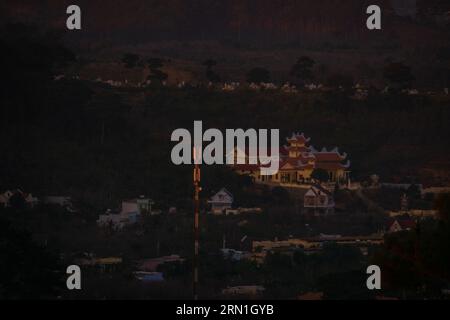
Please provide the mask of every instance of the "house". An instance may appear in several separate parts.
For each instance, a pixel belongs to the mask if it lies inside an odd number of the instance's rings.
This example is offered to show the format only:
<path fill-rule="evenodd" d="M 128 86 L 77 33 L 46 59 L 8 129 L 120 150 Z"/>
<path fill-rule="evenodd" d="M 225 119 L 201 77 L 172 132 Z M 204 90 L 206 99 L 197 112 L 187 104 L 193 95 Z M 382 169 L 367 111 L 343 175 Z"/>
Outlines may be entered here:
<path fill-rule="evenodd" d="M 10 199 L 15 195 L 19 195 L 24 201 L 26 205 L 32 208 L 33 207 L 39 202 L 38 198 L 33 196 L 31 193 L 26 193 L 19 189 L 14 190 L 16 191 L 12 191 L 8 190 L 1 194 L 0 195 L 0 207 L 9 207 L 10 205 Z"/>
<path fill-rule="evenodd" d="M 333 194 L 329 191 L 320 185 L 316 184 L 316 185 L 311 186 L 304 196 L 304 207 L 306 212 L 314 212 L 314 214 L 329 214 L 334 212 L 335 204 Z"/>
<path fill-rule="evenodd" d="M 124 228 L 125 226 L 129 224 L 129 220 L 128 216 L 126 216 L 108 209 L 105 214 L 99 215 L 99 219 L 97 221 L 97 225 L 100 227 L 110 227 L 116 230 L 120 230 Z"/>
<path fill-rule="evenodd" d="M 71 205 L 71 198 L 67 196 L 46 196 L 48 197 L 44 197 L 43 202 L 45 204 L 57 205 L 63 207 L 65 207 Z"/>
<path fill-rule="evenodd" d="M 136 279 L 146 283 L 163 282 L 164 280 L 163 273 L 159 272 L 146 272 L 138 271 L 133 273 Z"/>
<path fill-rule="evenodd" d="M 221 249 L 221 252 L 224 258 L 224 259 L 228 259 L 232 261 L 239 261 L 250 258 L 251 254 L 247 252 L 240 251 L 232 249 L 228 249 L 224 248 L 225 249 Z"/>
<path fill-rule="evenodd" d="M 107 227 L 109 226 L 119 230 L 128 225 L 134 224 L 138 222 L 141 215 L 146 214 L 153 214 L 152 208 L 153 202 L 151 199 L 141 196 L 136 199 L 122 201 L 121 209 L 118 213 L 108 209 L 105 214 L 99 216 L 97 223 L 100 227 Z"/>
<path fill-rule="evenodd" d="M 76 212 L 73 205 L 71 197 L 67 196 L 46 196 L 48 197 L 44 197 L 43 202 L 44 204 L 51 205 L 59 206 L 66 209 L 67 211 L 72 212 Z"/>
<path fill-rule="evenodd" d="M 157 272 L 159 267 L 165 264 L 176 263 L 184 263 L 185 259 L 180 257 L 179 255 L 169 255 L 171 256 L 167 256 L 156 258 L 143 260 L 138 263 L 138 270 L 146 272 Z"/>
<path fill-rule="evenodd" d="M 386 227 L 387 233 L 393 233 L 397 232 L 413 230 L 416 226 L 416 222 L 407 214 L 405 214 L 401 216 L 397 216 L 388 220 L 386 224 Z"/>
<path fill-rule="evenodd" d="M 261 175 L 260 169 L 261 165 L 257 164 L 251 159 L 252 155 L 258 154 L 257 150 L 243 150 L 235 156 L 240 162 L 234 162 L 239 164 L 233 165 L 233 168 L 238 174 L 251 176 L 255 181 L 259 183 L 283 185 L 299 185 L 313 182 L 312 174 L 315 169 L 322 169 L 328 173 L 329 181 L 335 183 L 346 183 L 349 179 L 350 169 L 350 162 L 347 158 L 347 153 L 341 153 L 337 147 L 330 150 L 323 148 L 319 151 L 310 144 L 311 138 L 306 137 L 303 133 L 293 133 L 292 136 L 286 139 L 287 144 L 281 147 L 279 151 L 279 172 L 271 176 Z M 270 156 L 270 151 L 266 153 Z"/>
<path fill-rule="evenodd" d="M 0 195 L 0 206 L 3 207 L 8 207 L 9 205 L 9 200 L 13 194 L 10 190 L 8 190 L 1 194 Z"/>
<path fill-rule="evenodd" d="M 90 267 L 99 269 L 103 271 L 112 271 L 116 270 L 122 265 L 123 261 L 122 257 L 104 257 L 96 258 L 96 257 L 92 255 L 88 255 L 82 257 L 75 260 L 76 264 L 85 267 Z"/>
<path fill-rule="evenodd" d="M 139 215 L 147 214 L 151 215 L 153 214 L 152 209 L 152 205 L 154 204 L 153 200 L 142 195 L 140 197 L 128 200 L 123 201 L 122 204 L 122 211 L 120 211 L 124 214 L 136 213 Z"/>
<path fill-rule="evenodd" d="M 218 192 L 212 196 L 208 202 L 211 206 L 211 213 L 216 215 L 220 215 L 225 214 L 226 211 L 232 208 L 233 203 L 234 199 L 232 194 L 227 190 L 227 189 L 223 188 Z"/>
<path fill-rule="evenodd" d="M 415 209 L 411 209 L 406 212 L 410 215 L 409 216 L 417 220 L 418 219 L 430 218 L 433 219 L 438 219 L 439 215 L 439 211 L 437 210 L 425 210 Z M 391 218 L 404 215 L 406 213 L 403 211 L 389 211 L 388 213 Z"/>

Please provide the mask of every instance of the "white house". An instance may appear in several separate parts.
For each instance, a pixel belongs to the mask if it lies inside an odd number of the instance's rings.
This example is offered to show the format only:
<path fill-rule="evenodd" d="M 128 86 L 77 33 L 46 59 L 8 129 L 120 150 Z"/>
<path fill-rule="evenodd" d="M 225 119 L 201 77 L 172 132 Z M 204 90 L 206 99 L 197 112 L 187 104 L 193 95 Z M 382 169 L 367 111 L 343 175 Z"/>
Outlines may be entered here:
<path fill-rule="evenodd" d="M 99 215 L 99 219 L 97 221 L 97 225 L 100 227 L 110 227 L 117 230 L 121 230 L 124 227 L 130 223 L 128 216 L 120 214 L 121 213 L 115 213 L 108 209 L 105 214 Z"/>
<path fill-rule="evenodd" d="M 30 193 L 26 193 L 19 189 L 18 189 L 14 191 L 12 191 L 8 190 L 1 194 L 0 195 L 0 207 L 8 207 L 10 204 L 10 199 L 13 195 L 18 194 L 22 197 L 26 204 L 30 207 L 34 207 L 39 201 L 37 197 L 35 197 Z"/>
<path fill-rule="evenodd" d="M 116 213 L 108 209 L 105 214 L 99 216 L 97 223 L 99 226 L 104 227 L 111 226 L 116 229 L 121 229 L 125 226 L 134 224 L 138 222 L 140 216 L 144 214 L 152 214 L 152 208 L 153 202 L 151 199 L 141 196 L 136 199 L 122 201 L 121 208 L 120 212 Z"/>
<path fill-rule="evenodd" d="M 9 206 L 9 200 L 13 194 L 10 190 L 8 190 L 1 194 L 0 195 L 0 206 L 5 207 Z"/>
<path fill-rule="evenodd" d="M 227 210 L 232 208 L 233 202 L 234 201 L 233 196 L 227 189 L 223 188 L 222 189 L 213 196 L 212 196 L 208 202 L 211 206 L 211 213 L 216 215 L 220 215 L 225 213 L 226 211 Z"/>
<path fill-rule="evenodd" d="M 240 261 L 250 257 L 251 254 L 247 252 L 235 250 L 233 249 L 222 248 L 224 249 L 221 249 L 221 252 L 224 258 L 224 259 L 228 259 L 232 261 Z"/>
<path fill-rule="evenodd" d="M 144 214 L 152 214 L 152 205 L 154 204 L 153 200 L 146 197 L 142 195 L 138 198 L 123 201 L 122 206 L 121 213 L 125 214 L 136 213 L 139 215 Z"/>
<path fill-rule="evenodd" d="M 67 196 L 48 196 L 43 199 L 44 204 L 48 204 L 57 205 L 63 207 L 71 205 L 71 198 Z"/>
<path fill-rule="evenodd" d="M 333 213 L 335 205 L 334 198 L 331 192 L 319 185 L 313 185 L 309 189 L 304 196 L 304 207 L 306 211 L 312 211 L 316 214 L 326 214 Z"/>

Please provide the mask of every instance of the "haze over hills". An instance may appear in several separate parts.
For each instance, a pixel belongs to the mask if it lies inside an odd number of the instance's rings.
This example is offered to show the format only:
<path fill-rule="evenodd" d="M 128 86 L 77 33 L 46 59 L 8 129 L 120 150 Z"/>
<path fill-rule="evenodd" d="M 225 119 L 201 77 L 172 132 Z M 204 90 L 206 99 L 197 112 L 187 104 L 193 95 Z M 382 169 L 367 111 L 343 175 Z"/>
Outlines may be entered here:
<path fill-rule="evenodd" d="M 374 2 L 367 0 L 325 0 L 321 1 L 303 0 L 198 0 L 193 1 L 177 0 L 110 0 L 106 7 L 104 1 L 90 0 L 81 0 L 76 3 L 82 8 L 82 31 L 68 31 L 65 26 L 67 16 L 66 9 L 72 2 L 67 0 L 19 1 L 5 0 L 0 5 L 0 21 L 34 24 L 39 28 L 57 30 L 71 49 L 93 62 L 86 71 L 94 78 L 98 77 L 119 80 L 123 72 L 117 65 L 124 53 L 137 53 L 144 59 L 155 56 L 170 60 L 169 80 L 178 81 L 200 80 L 204 74 L 203 61 L 212 58 L 218 61 L 217 70 L 224 81 L 245 81 L 245 73 L 252 68 L 261 66 L 270 69 L 273 81 L 284 82 L 291 67 L 300 55 L 308 55 L 315 60 L 322 76 L 318 81 L 322 81 L 334 73 L 350 74 L 357 80 L 362 77 L 355 71 L 358 64 L 378 69 L 372 83 L 380 83 L 381 71 L 387 60 L 401 60 L 412 67 L 418 84 L 424 86 L 435 85 L 442 86 L 448 67 L 448 27 L 443 23 L 450 6 L 446 0 L 380 0 L 375 2 L 382 8 L 382 31 L 369 31 L 366 27 L 366 7 Z"/>
<path fill-rule="evenodd" d="M 418 38 L 423 42 L 439 41 L 444 35 L 445 30 L 439 30 L 433 25 L 423 25 L 418 19 L 431 14 L 436 15 L 450 10 L 445 1 L 387 0 L 378 0 L 376 4 L 383 8 L 383 31 L 369 35 L 365 26 L 366 9 L 373 1 L 349 0 L 345 1 L 333 0 L 316 1 L 306 0 L 240 0 L 222 1 L 198 0 L 194 1 L 172 0 L 130 0 L 126 1 L 110 0 L 106 7 L 104 1 L 92 1 L 82 0 L 77 2 L 83 13 L 83 28 L 81 32 L 68 34 L 69 37 L 74 38 L 80 43 L 87 40 L 102 40 L 120 44 L 131 43 L 142 43 L 155 40 L 223 40 L 264 45 L 295 43 L 301 44 L 313 41 L 360 41 L 397 36 L 407 44 L 411 44 L 411 39 Z M 65 10 L 72 2 L 67 0 L 23 1 L 19 2 L 8 0 L 1 5 L 2 21 L 17 21 L 30 22 L 53 28 L 64 29 L 66 16 Z"/>

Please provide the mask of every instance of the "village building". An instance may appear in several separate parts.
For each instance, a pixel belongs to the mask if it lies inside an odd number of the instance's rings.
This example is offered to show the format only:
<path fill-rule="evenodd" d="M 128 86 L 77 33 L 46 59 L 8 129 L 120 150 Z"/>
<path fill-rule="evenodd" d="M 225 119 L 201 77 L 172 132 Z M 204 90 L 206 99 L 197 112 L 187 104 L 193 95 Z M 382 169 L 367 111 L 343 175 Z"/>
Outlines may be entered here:
<path fill-rule="evenodd" d="M 306 255 L 318 253 L 322 249 L 324 244 L 329 243 L 334 243 L 341 246 L 352 246 L 360 248 L 364 248 L 372 246 L 381 245 L 384 243 L 384 238 L 382 234 L 376 234 L 365 236 L 352 236 L 330 235 L 319 235 L 321 236 L 311 238 L 279 240 L 255 241 L 252 242 L 252 253 L 261 253 L 264 260 L 265 254 L 269 252 L 293 252 L 297 250 L 302 250 Z"/>
<path fill-rule="evenodd" d="M 136 199 L 126 200 L 122 202 L 121 208 L 120 212 L 115 212 L 112 210 L 108 209 L 105 214 L 99 216 L 99 218 L 97 221 L 97 225 L 101 227 L 111 227 L 115 229 L 119 230 L 128 225 L 131 225 L 137 223 L 142 215 L 148 214 L 151 215 L 153 214 L 152 208 L 153 202 L 151 199 L 141 196 Z"/>
<path fill-rule="evenodd" d="M 146 272 L 138 271 L 133 273 L 136 279 L 145 283 L 152 283 L 163 282 L 164 280 L 164 278 L 163 273 L 159 272 Z"/>
<path fill-rule="evenodd" d="M 157 272 L 162 265 L 168 264 L 177 263 L 181 264 L 185 262 L 185 259 L 180 257 L 179 255 L 169 255 L 171 256 L 166 256 L 155 258 L 149 259 L 145 259 L 138 262 L 137 265 L 138 270 L 142 272 Z"/>
<path fill-rule="evenodd" d="M 224 259 L 228 259 L 232 261 L 239 261 L 243 260 L 248 259 L 251 257 L 251 253 L 237 250 L 233 249 L 224 248 L 220 250 Z"/>
<path fill-rule="evenodd" d="M 27 206 L 32 208 L 33 207 L 38 204 L 39 200 L 36 196 L 35 198 L 31 193 L 26 193 L 19 189 L 17 189 L 13 191 L 7 190 L 1 194 L 0 195 L 0 207 L 9 207 L 10 205 L 10 199 L 15 195 L 19 195 L 24 201 Z"/>
<path fill-rule="evenodd" d="M 3 207 L 8 207 L 9 205 L 9 200 L 13 194 L 10 190 L 8 190 L 1 194 L 0 195 L 0 206 Z"/>
<path fill-rule="evenodd" d="M 307 138 L 303 133 L 293 133 L 291 137 L 287 138 L 287 144 L 281 147 L 279 151 L 279 170 L 277 174 L 270 176 L 261 175 L 260 171 L 261 165 L 255 164 L 254 159 L 250 159 L 250 153 L 248 149 L 239 153 L 235 149 L 235 156 L 237 159 L 243 155 L 246 159 L 240 159 L 243 164 L 237 164 L 233 165 L 233 169 L 239 174 L 252 176 L 255 182 L 284 185 L 293 185 L 308 184 L 313 182 L 312 175 L 315 169 L 322 169 L 328 173 L 329 182 L 338 183 L 347 183 L 349 179 L 349 174 L 350 162 L 347 158 L 347 153 L 340 153 L 337 147 L 331 150 L 324 148 L 317 150 L 310 144 L 311 138 Z"/>
<path fill-rule="evenodd" d="M 408 214 L 406 214 L 392 218 L 389 219 L 386 224 L 386 229 L 387 233 L 394 233 L 404 231 L 408 231 L 412 230 L 416 227 L 416 223 Z"/>
<path fill-rule="evenodd" d="M 152 205 L 154 204 L 153 200 L 146 197 L 142 195 L 138 198 L 123 201 L 122 204 L 122 213 L 127 214 L 133 213 L 137 213 L 137 215 L 142 215 L 147 214 L 152 215 Z"/>
<path fill-rule="evenodd" d="M 76 264 L 84 267 L 88 267 L 97 269 L 103 272 L 108 272 L 115 271 L 120 268 L 123 262 L 123 257 L 102 257 L 98 258 L 93 255 L 84 255 L 84 256 L 75 260 Z"/>
<path fill-rule="evenodd" d="M 43 203 L 47 205 L 51 205 L 58 206 L 64 208 L 69 212 L 74 213 L 78 211 L 74 208 L 74 206 L 71 197 L 67 196 L 47 196 L 43 198 Z"/>
<path fill-rule="evenodd" d="M 211 206 L 211 213 L 217 215 L 221 215 L 226 213 L 226 211 L 232 209 L 232 207 L 234 200 L 233 196 L 227 189 L 223 188 L 218 192 L 212 196 L 208 202 Z"/>
<path fill-rule="evenodd" d="M 97 221 L 97 225 L 100 227 L 106 228 L 107 227 L 111 228 L 115 230 L 120 230 L 124 228 L 125 226 L 130 224 L 130 220 L 128 216 L 121 215 L 121 214 L 117 212 L 113 212 L 113 211 L 109 209 L 103 214 L 99 215 L 99 217 Z"/>
<path fill-rule="evenodd" d="M 333 194 L 322 186 L 317 184 L 310 187 L 304 196 L 304 208 L 306 213 L 313 212 L 315 215 L 328 214 L 334 213 L 335 203 Z"/>

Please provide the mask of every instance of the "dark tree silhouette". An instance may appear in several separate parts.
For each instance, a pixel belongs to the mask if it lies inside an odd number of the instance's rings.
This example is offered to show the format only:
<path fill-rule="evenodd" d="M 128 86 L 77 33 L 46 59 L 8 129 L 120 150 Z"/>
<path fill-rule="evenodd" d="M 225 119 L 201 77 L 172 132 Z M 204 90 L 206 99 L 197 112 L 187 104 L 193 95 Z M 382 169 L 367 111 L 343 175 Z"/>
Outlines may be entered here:
<path fill-rule="evenodd" d="M 21 210 L 25 209 L 26 205 L 26 202 L 23 196 L 20 192 L 15 192 L 11 197 L 9 200 L 9 203 L 12 208 L 16 209 Z"/>
<path fill-rule="evenodd" d="M 126 67 L 131 69 L 136 67 L 140 59 L 139 55 L 130 53 L 125 53 L 127 54 L 124 54 L 121 61 L 125 64 Z"/>
<path fill-rule="evenodd" d="M 150 58 L 147 60 L 148 64 L 148 65 L 151 70 L 158 69 L 159 69 L 163 67 L 164 63 L 163 59 L 159 58 Z"/>
<path fill-rule="evenodd" d="M 61 280 L 61 268 L 58 264 L 58 258 L 57 254 L 51 253 L 35 243 L 29 233 L 17 230 L 12 226 L 10 222 L 0 218 L 0 299 L 32 299 L 55 298 L 59 288 L 63 283 Z"/>
<path fill-rule="evenodd" d="M 441 194 L 437 199 L 435 204 L 435 208 L 438 210 L 440 219 L 446 222 L 450 222 L 450 194 Z"/>
<path fill-rule="evenodd" d="M 215 60 L 212 59 L 208 59 L 203 62 L 203 67 L 204 65 L 207 69 L 211 69 L 218 64 L 217 63 Z"/>
<path fill-rule="evenodd" d="M 327 80 L 327 84 L 332 87 L 341 87 L 348 88 L 352 87 L 354 82 L 353 79 L 351 75 L 337 74 L 332 74 Z"/>
<path fill-rule="evenodd" d="M 315 168 L 311 175 L 312 178 L 320 182 L 327 182 L 329 179 L 329 175 L 327 171 L 323 169 L 319 168 L 316 169 Z"/>
<path fill-rule="evenodd" d="M 394 88 L 399 89 L 409 88 L 414 80 L 414 77 L 411 72 L 411 67 L 407 66 L 400 62 L 392 62 L 385 66 L 383 74 L 385 79 L 390 83 Z"/>
<path fill-rule="evenodd" d="M 203 66 L 207 67 L 206 68 L 206 77 L 208 80 L 209 81 L 213 83 L 217 83 L 221 81 L 221 79 L 219 75 L 213 70 L 213 67 L 217 65 L 217 63 L 215 60 L 211 59 L 207 59 L 207 60 L 203 62 Z"/>
<path fill-rule="evenodd" d="M 290 201 L 290 197 L 289 193 L 285 188 L 281 187 L 276 187 L 272 189 L 272 196 L 275 203 L 283 205 L 284 204 L 288 204 Z"/>
<path fill-rule="evenodd" d="M 266 83 L 270 81 L 270 73 L 267 69 L 258 67 L 254 68 L 247 73 L 247 82 L 250 83 L 258 83 L 256 84 L 262 83 Z"/>
<path fill-rule="evenodd" d="M 297 61 L 292 68 L 290 72 L 290 75 L 294 77 L 303 82 L 305 81 L 312 80 L 314 79 L 313 70 L 314 64 L 315 66 L 315 61 L 310 58 L 306 56 L 301 56 Z"/>
<path fill-rule="evenodd" d="M 164 65 L 164 60 L 159 58 L 151 58 L 147 60 L 149 69 L 150 69 L 150 73 L 147 79 L 153 82 L 160 84 L 164 81 L 168 79 L 168 74 L 162 71 L 161 69 Z"/>

